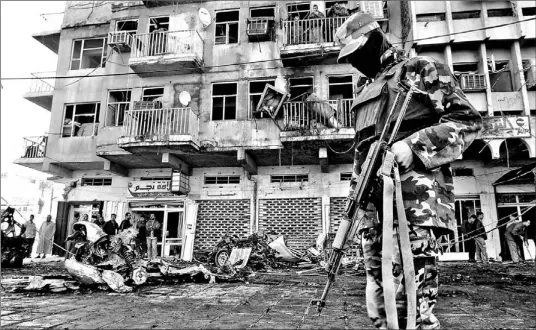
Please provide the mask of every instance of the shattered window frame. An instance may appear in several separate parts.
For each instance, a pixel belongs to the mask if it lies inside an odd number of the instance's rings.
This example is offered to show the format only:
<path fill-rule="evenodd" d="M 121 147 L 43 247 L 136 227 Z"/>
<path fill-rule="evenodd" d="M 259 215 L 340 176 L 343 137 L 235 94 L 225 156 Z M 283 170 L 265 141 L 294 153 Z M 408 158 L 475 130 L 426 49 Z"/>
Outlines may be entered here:
<path fill-rule="evenodd" d="M 69 71 L 89 69 L 104 68 L 107 57 L 106 50 L 107 52 L 107 37 L 94 37 L 96 38 L 73 39 L 71 53 L 71 57 Z M 90 43 L 98 40 L 102 40 L 102 45 L 94 48 Z M 100 57 L 97 61 L 97 57 Z"/>
<path fill-rule="evenodd" d="M 125 112 L 132 108 L 132 89 L 122 89 L 118 90 L 109 90 L 108 93 L 107 108 L 107 112 L 105 118 L 105 126 L 123 126 L 125 114 Z M 123 93 L 125 99 L 129 99 L 126 101 L 112 101 L 112 93 Z"/>
<path fill-rule="evenodd" d="M 214 43 L 215 45 L 234 44 L 238 44 L 240 40 L 240 10 L 236 9 L 217 11 L 215 15 Z M 218 21 L 218 14 L 225 14 L 236 12 L 238 16 L 236 20 L 226 20 Z M 219 29 L 221 29 L 224 35 L 217 35 Z M 231 35 L 231 27 L 233 30 L 233 35 Z"/>
<path fill-rule="evenodd" d="M 269 116 L 264 113 L 260 113 L 260 114 L 256 116 L 253 114 L 264 91 L 264 85 L 269 84 L 275 87 L 275 78 L 271 79 L 266 79 L 252 80 L 248 81 L 248 119 L 257 118 L 269 118 Z M 261 92 L 252 92 L 252 85 L 257 83 L 264 83 L 263 87 Z M 281 110 L 278 114 L 278 117 L 282 117 L 283 113 Z"/>
<path fill-rule="evenodd" d="M 136 34 L 139 26 L 139 20 L 137 19 L 123 19 L 121 20 L 117 20 L 115 26 L 115 31 L 117 32 L 121 31 L 122 32 L 127 32 L 132 35 Z M 135 22 L 136 26 L 136 29 L 131 29 L 129 30 L 123 29 L 125 24 L 129 22 Z M 120 25 L 122 22 L 123 26 L 123 27 L 120 28 Z"/>
<path fill-rule="evenodd" d="M 342 172 L 341 171 L 339 180 L 342 181 L 350 181 L 352 176 L 352 172 Z"/>
<path fill-rule="evenodd" d="M 314 76 L 300 76 L 298 77 L 289 77 L 287 81 L 288 85 L 289 97 L 289 102 L 298 102 L 302 101 L 301 99 L 297 100 L 298 97 L 302 97 L 303 101 L 311 94 L 314 93 L 315 81 Z M 305 90 L 308 86 L 309 87 L 307 91 L 298 94 L 298 92 L 293 93 L 292 91 L 297 89 L 301 89 Z M 302 82 L 307 79 L 311 79 L 311 84 L 302 84 Z M 296 93 L 297 95 L 293 95 Z"/>
<path fill-rule="evenodd" d="M 78 132 L 83 124 L 93 124 L 92 133 L 90 136 L 95 136 L 97 132 L 95 128 L 99 124 L 100 108 L 100 102 L 84 102 L 82 103 L 70 103 L 64 105 L 64 109 L 62 127 L 62 138 L 74 137 L 78 136 Z M 89 105 L 93 105 L 93 113 L 88 112 L 78 108 Z M 94 121 L 90 122 L 83 119 L 88 117 L 92 117 Z M 65 123 L 68 118 L 70 121 L 69 123 Z M 80 110 L 78 114 L 76 110 Z M 87 134 L 82 136 L 88 136 Z"/>
<path fill-rule="evenodd" d="M 223 82 L 219 83 L 212 83 L 212 93 L 211 120 L 215 121 L 222 120 L 236 120 L 237 118 L 238 84 L 235 82 Z M 234 84 L 234 94 L 219 94 L 215 94 L 215 88 L 222 87 L 227 84 L 229 89 Z M 221 115 L 215 116 L 215 106 L 221 98 Z M 227 108 L 228 102 L 232 104 L 234 98 L 234 106 Z M 229 110 L 232 109 L 232 111 Z"/>
<path fill-rule="evenodd" d="M 287 8 L 287 20 L 293 20 L 294 16 L 298 15 L 300 20 L 306 19 L 305 18 L 311 10 L 312 6 L 310 2 L 297 2 L 295 3 L 290 3 L 286 4 Z M 302 9 L 306 7 L 307 5 L 307 9 Z"/>
<path fill-rule="evenodd" d="M 165 87 L 163 86 L 159 86 L 155 87 L 145 87 L 142 89 L 141 100 L 143 102 L 159 102 L 159 104 L 155 104 L 155 109 L 162 108 L 162 101 L 165 94 Z M 163 91 L 160 93 L 151 94 L 147 94 L 147 91 L 152 91 L 150 90 L 157 91 L 161 89 Z"/>
<path fill-rule="evenodd" d="M 355 92 L 354 87 L 354 81 L 353 83 L 354 76 L 350 74 L 351 75 L 329 75 L 327 76 L 328 80 L 328 100 L 347 99 L 353 99 L 354 93 Z M 335 90 L 337 87 L 335 86 L 343 86 L 347 88 L 350 87 L 351 90 L 350 97 L 335 98 L 331 96 L 334 94 L 332 92 L 332 86 Z M 348 82 L 335 81 L 335 80 L 340 79 L 347 79 L 349 78 Z"/>
<path fill-rule="evenodd" d="M 171 16 L 167 16 L 163 15 L 164 16 L 159 16 L 149 17 L 149 33 L 150 33 L 156 30 L 157 26 L 157 24 L 169 31 L 170 17 Z M 166 22 L 165 18 L 166 19 L 168 20 Z"/>

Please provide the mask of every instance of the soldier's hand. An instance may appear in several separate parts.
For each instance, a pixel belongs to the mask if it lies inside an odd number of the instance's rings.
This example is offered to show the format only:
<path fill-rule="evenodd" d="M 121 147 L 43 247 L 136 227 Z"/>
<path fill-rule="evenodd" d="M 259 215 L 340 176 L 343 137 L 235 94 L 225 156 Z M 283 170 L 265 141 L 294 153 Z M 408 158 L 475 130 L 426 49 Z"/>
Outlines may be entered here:
<path fill-rule="evenodd" d="M 402 141 L 398 141 L 392 145 L 391 150 L 394 154 L 395 156 L 395 160 L 399 166 L 403 169 L 408 169 L 413 163 L 413 154 L 408 144 Z"/>

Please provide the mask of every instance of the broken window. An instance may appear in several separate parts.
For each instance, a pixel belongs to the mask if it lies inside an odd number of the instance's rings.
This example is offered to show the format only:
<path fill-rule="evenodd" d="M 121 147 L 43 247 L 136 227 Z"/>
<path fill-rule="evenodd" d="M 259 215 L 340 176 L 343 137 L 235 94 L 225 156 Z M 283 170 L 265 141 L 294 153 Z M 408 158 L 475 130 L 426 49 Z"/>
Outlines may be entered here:
<path fill-rule="evenodd" d="M 426 22 L 441 21 L 445 21 L 446 16 L 445 13 L 428 13 L 426 14 L 417 14 L 416 17 L 417 22 Z"/>
<path fill-rule="evenodd" d="M 116 26 L 115 31 L 120 31 L 127 32 L 131 34 L 136 34 L 138 27 L 138 20 L 121 20 L 116 22 Z"/>
<path fill-rule="evenodd" d="M 340 173 L 340 181 L 350 181 L 352 176 L 352 173 L 350 172 L 342 172 L 344 173 Z"/>
<path fill-rule="evenodd" d="M 329 92 L 329 100 L 346 99 L 353 99 L 353 77 L 350 75 L 346 76 L 328 76 Z"/>
<path fill-rule="evenodd" d="M 169 31 L 169 16 L 165 16 L 163 17 L 152 17 L 150 18 L 149 27 L 149 33 L 156 31 L 156 30 Z"/>
<path fill-rule="evenodd" d="M 153 108 L 156 109 L 162 108 L 162 105 L 164 93 L 164 87 L 153 87 L 151 88 L 144 88 L 142 94 L 142 99 L 140 99 L 144 102 L 153 102 Z"/>
<path fill-rule="evenodd" d="M 229 44 L 238 43 L 239 29 L 239 10 L 234 10 L 232 11 L 224 11 L 216 13 L 215 36 L 215 44 Z"/>
<path fill-rule="evenodd" d="M 275 33 L 274 32 L 275 7 L 263 7 L 259 8 L 250 8 L 250 17 L 248 20 L 247 34 L 248 34 L 250 41 L 273 41 Z"/>
<path fill-rule="evenodd" d="M 509 61 L 496 61 L 495 64 L 495 68 L 490 68 L 492 69 L 489 73 L 490 77 L 491 91 L 494 92 L 513 92 L 513 87 L 511 73 L 509 67 Z"/>
<path fill-rule="evenodd" d="M 472 11 L 452 12 L 452 19 L 454 20 L 467 19 L 476 18 L 480 18 L 480 10 L 476 10 Z"/>
<path fill-rule="evenodd" d="M 478 74 L 478 63 L 454 63 L 453 68 L 454 74 L 460 83 L 461 87 L 464 91 L 480 91 L 486 89 L 486 85 L 485 76 L 482 74 Z"/>
<path fill-rule="evenodd" d="M 291 174 L 287 175 L 271 175 L 271 183 L 293 182 L 308 182 L 308 175 L 306 174 L 299 175 L 295 174 L 289 175 Z"/>
<path fill-rule="evenodd" d="M 81 186 L 111 186 L 112 184 L 112 178 L 82 178 L 81 182 Z"/>
<path fill-rule="evenodd" d="M 523 60 L 522 63 L 523 69 L 523 73 L 527 90 L 532 91 L 536 91 L 536 66 L 535 64 L 531 64 L 531 60 Z"/>
<path fill-rule="evenodd" d="M 107 126 L 122 126 L 123 124 L 125 112 L 130 109 L 131 99 L 131 90 L 116 90 L 114 91 L 109 91 L 108 102 L 108 106 L 106 119 L 105 124 Z"/>
<path fill-rule="evenodd" d="M 236 118 L 237 83 L 222 83 L 218 84 L 213 84 L 213 89 L 212 96 L 213 101 L 212 112 L 212 120 L 232 120 Z"/>
<path fill-rule="evenodd" d="M 305 18 L 309 13 L 311 11 L 311 7 L 310 3 L 295 3 L 291 4 L 287 4 L 287 10 L 288 16 L 287 20 L 292 20 L 297 16 L 301 19 L 305 19 Z"/>
<path fill-rule="evenodd" d="M 211 184 L 239 184 L 240 182 L 240 176 L 205 176 L 204 180 L 204 184 L 208 185 Z"/>
<path fill-rule="evenodd" d="M 96 135 L 99 122 L 98 122 L 100 107 L 100 103 L 81 103 L 79 104 L 71 104 L 65 106 L 65 113 L 62 132 L 62 137 L 87 136 L 92 136 Z"/>
<path fill-rule="evenodd" d="M 289 78 L 289 85 L 290 101 L 304 101 L 309 95 L 313 93 L 313 77 L 302 77 L 298 78 Z"/>
<path fill-rule="evenodd" d="M 270 85 L 275 86 L 275 80 L 263 80 L 259 81 L 249 81 L 249 112 L 253 117 L 253 115 L 257 118 L 269 118 L 269 115 L 265 113 L 255 113 L 257 106 L 264 91 L 266 84 Z M 282 117 L 282 111 L 278 112 L 278 117 Z"/>
<path fill-rule="evenodd" d="M 522 9 L 522 13 L 524 17 L 531 16 L 536 16 L 536 7 L 525 7 L 523 8 Z"/>
<path fill-rule="evenodd" d="M 83 69 L 105 67 L 106 57 L 106 38 L 95 38 L 91 39 L 82 39 L 74 40 L 73 43 L 70 70 L 78 70 Z"/>
<path fill-rule="evenodd" d="M 507 7 L 509 8 L 491 9 L 487 10 L 488 17 L 499 17 L 510 16 L 514 16 L 514 13 L 511 7 Z"/>

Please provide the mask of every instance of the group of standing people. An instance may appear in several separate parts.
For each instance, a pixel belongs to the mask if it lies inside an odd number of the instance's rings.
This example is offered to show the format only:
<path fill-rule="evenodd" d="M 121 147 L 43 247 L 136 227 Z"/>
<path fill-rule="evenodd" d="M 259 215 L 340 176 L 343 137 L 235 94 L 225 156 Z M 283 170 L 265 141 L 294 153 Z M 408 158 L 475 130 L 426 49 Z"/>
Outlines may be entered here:
<path fill-rule="evenodd" d="M 293 29 L 289 30 L 291 43 L 293 44 L 310 43 L 332 42 L 336 30 L 342 25 L 342 21 L 335 20 L 333 23 L 328 26 L 322 22 L 313 20 L 326 18 L 326 15 L 320 11 L 317 5 L 315 4 L 312 9 L 303 19 L 303 23 L 299 22 L 301 16 L 297 15 L 293 17 L 294 23 Z M 336 2 L 327 12 L 327 17 L 348 17 L 350 13 L 346 6 L 346 2 Z"/>
<path fill-rule="evenodd" d="M 45 221 L 41 224 L 39 231 L 37 228 L 35 221 L 34 223 L 35 216 L 31 213 L 29 220 L 22 225 L 16 223 L 12 215 L 6 219 L 2 225 L 2 232 L 7 237 L 15 237 L 19 235 L 25 240 L 28 245 L 25 257 L 27 258 L 31 258 L 34 245 L 37 237 L 39 237 L 37 248 L 37 254 L 36 258 L 44 258 L 48 255 L 52 255 L 52 248 L 54 236 L 56 229 L 56 224 L 52 220 L 51 214 L 47 216 Z M 20 233 L 16 234 L 16 225 L 20 226 Z"/>
<path fill-rule="evenodd" d="M 156 218 L 155 214 L 151 213 L 147 221 L 145 215 L 141 215 L 139 219 L 134 221 L 130 212 L 127 212 L 119 225 L 117 219 L 117 214 L 111 214 L 110 219 L 106 222 L 100 213 L 93 222 L 100 227 L 108 235 L 116 235 L 134 226 L 138 231 L 136 242 L 133 243 L 140 253 L 146 254 L 150 261 L 158 256 L 157 244 L 159 238 L 161 234 L 161 224 Z M 79 214 L 75 214 L 75 222 L 79 221 Z M 88 219 L 87 214 L 84 214 L 84 221 Z"/>

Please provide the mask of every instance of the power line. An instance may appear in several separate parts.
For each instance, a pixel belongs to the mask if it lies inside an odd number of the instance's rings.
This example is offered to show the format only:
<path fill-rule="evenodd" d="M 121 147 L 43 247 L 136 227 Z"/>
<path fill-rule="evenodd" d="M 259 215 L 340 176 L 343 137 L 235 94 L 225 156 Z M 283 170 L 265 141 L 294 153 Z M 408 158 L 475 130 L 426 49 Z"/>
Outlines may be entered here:
<path fill-rule="evenodd" d="M 123 76 L 134 75 L 139 75 L 135 72 L 127 72 L 125 73 L 115 73 L 95 75 L 62 76 L 50 77 L 8 77 L 0 78 L 0 80 L 30 80 L 41 79 L 39 80 L 48 79 L 71 79 L 75 78 L 98 77 Z M 413 40 L 414 42 L 438 38 L 447 36 L 473 32 L 477 31 L 497 28 L 520 23 L 536 19 L 536 17 L 532 17 L 527 19 L 498 25 L 494 26 L 481 28 L 441 35 L 417 39 Z M 278 58 L 246 62 L 225 64 L 209 66 L 204 66 L 203 69 L 209 69 L 234 66 L 263 63 L 293 59 L 306 58 L 307 56 L 299 55 L 301 56 L 295 56 L 284 58 Z M 182 69 L 166 70 L 157 70 L 144 72 L 143 74 L 154 73 L 184 72 L 185 69 L 187 73 L 194 73 L 198 68 L 180 68 Z M 327 51 L 323 54 L 338 54 L 340 51 Z M 401 42 L 399 43 L 392 43 L 395 44 L 402 44 Z"/>

